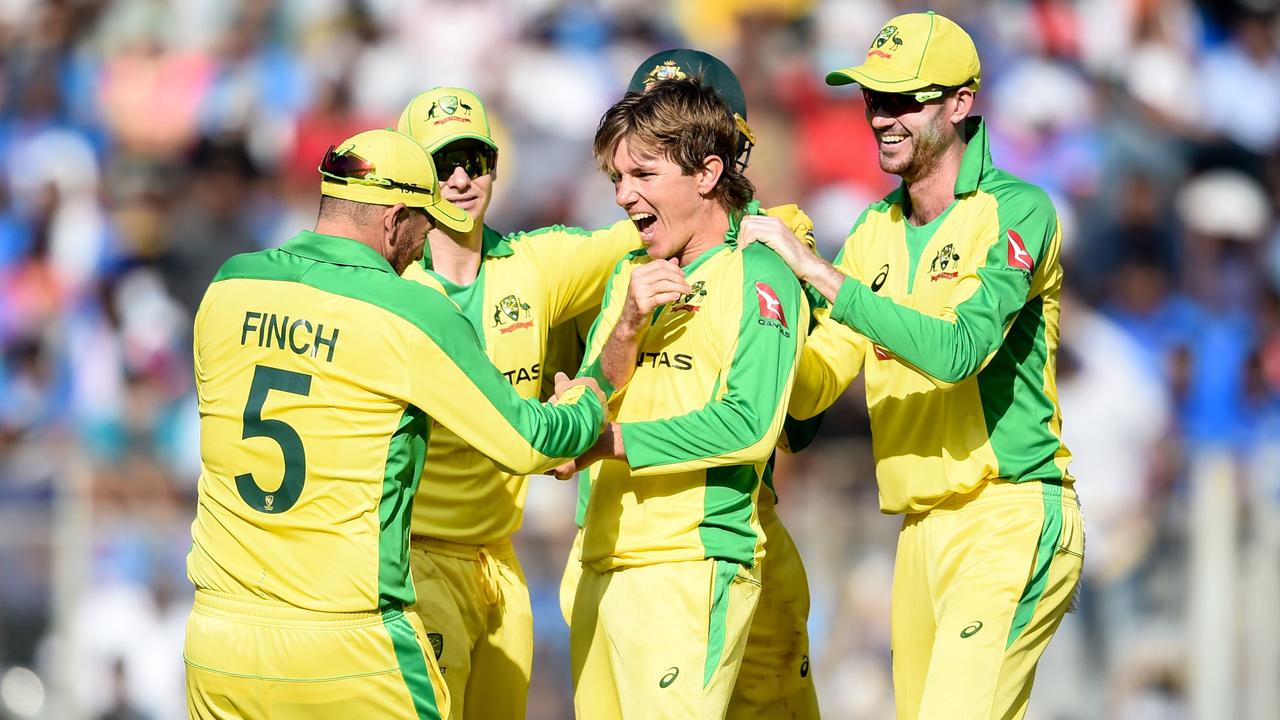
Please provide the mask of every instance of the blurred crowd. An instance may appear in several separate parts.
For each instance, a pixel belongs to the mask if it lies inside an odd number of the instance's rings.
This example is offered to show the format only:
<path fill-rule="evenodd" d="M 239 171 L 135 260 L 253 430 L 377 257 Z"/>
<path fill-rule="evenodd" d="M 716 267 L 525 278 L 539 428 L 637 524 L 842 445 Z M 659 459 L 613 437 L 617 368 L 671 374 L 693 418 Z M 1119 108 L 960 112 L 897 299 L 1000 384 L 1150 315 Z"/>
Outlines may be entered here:
<path fill-rule="evenodd" d="M 213 272 L 231 254 L 273 246 L 313 223 L 318 200 L 317 163 L 327 146 L 361 129 L 390 125 L 413 94 L 443 83 L 474 89 L 494 116 L 502 149 L 490 224 L 504 232 L 560 222 L 597 228 L 621 217 L 589 153 L 595 125 L 641 60 L 657 50 L 688 45 L 718 54 L 736 70 L 745 87 L 757 143 L 749 172 L 765 205 L 797 202 L 814 218 L 821 251 L 830 259 L 861 209 L 894 187 L 877 163 L 859 92 L 824 86 L 827 70 L 858 63 L 884 19 L 929 5 L 883 0 L 0 0 L 0 717 L 184 718 L 181 646 L 191 591 L 183 572 L 200 459 L 189 337 L 193 313 Z M 1234 530 L 1209 562 L 1228 567 L 1274 535 L 1280 473 L 1263 461 L 1280 440 L 1280 27 L 1273 2 L 1162 0 L 940 0 L 931 6 L 970 30 L 984 62 L 978 112 L 988 118 L 995 163 L 1048 190 L 1062 218 L 1067 279 L 1057 371 L 1064 426 L 1087 522 L 1088 552 L 1079 613 L 1068 618 L 1041 666 L 1031 717 L 1192 718 L 1194 579 L 1197 533 L 1227 521 Z M 812 588 L 812 661 L 825 713 L 840 718 L 891 718 L 887 609 L 897 520 L 878 513 L 865 406 L 856 384 L 831 413 L 815 448 L 779 463 L 780 510 L 805 558 Z M 567 636 L 556 605 L 556 589 L 572 532 L 572 487 L 535 477 L 525 528 L 517 538 L 531 587 L 538 633 L 530 718 L 569 717 Z M 1207 521 L 1196 469 L 1207 456 L 1228 459 L 1225 510 Z M 1219 630 L 1239 635 L 1234 609 Z"/>

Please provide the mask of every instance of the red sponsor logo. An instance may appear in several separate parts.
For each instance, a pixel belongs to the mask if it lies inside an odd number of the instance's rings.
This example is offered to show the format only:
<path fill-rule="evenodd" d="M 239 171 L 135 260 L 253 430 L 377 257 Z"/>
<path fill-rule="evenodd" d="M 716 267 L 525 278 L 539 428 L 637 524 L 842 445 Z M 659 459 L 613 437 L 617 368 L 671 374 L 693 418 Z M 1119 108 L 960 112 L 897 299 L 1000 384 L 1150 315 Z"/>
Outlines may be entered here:
<path fill-rule="evenodd" d="M 516 330 L 530 327 L 533 325 L 532 321 L 526 321 L 513 324 L 499 329 L 500 334 L 507 334 Z"/>
<path fill-rule="evenodd" d="M 873 350 L 875 355 L 878 359 L 883 361 L 892 359 L 893 356 L 885 349 L 878 345 L 873 345 Z"/>
<path fill-rule="evenodd" d="M 768 319 L 778 320 L 784 328 L 788 327 L 781 303 L 775 292 L 768 284 L 757 282 L 755 288 L 758 295 L 760 317 Z"/>
<path fill-rule="evenodd" d="M 1025 244 L 1019 234 L 1010 228 L 1007 232 L 1008 240 L 1008 263 L 1010 267 L 1023 269 L 1029 272 L 1034 271 L 1034 259 L 1026 249 Z"/>

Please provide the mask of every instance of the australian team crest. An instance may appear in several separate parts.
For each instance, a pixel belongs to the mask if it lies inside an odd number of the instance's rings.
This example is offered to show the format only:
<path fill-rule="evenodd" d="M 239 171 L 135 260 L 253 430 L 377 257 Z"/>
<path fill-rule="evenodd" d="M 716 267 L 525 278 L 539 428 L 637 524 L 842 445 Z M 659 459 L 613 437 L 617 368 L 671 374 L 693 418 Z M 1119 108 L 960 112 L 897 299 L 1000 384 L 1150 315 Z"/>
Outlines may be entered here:
<path fill-rule="evenodd" d="M 958 276 L 960 256 L 954 249 L 954 245 L 949 243 L 942 248 L 935 256 L 931 263 L 929 271 L 931 283 L 944 279 L 952 279 Z"/>
<path fill-rule="evenodd" d="M 469 116 L 473 108 L 459 99 L 456 95 L 444 95 L 434 102 L 428 110 L 427 120 L 435 120 L 437 125 L 451 120 L 462 121 L 470 121 L 463 116 Z M 446 116 L 436 120 L 438 113 L 442 113 Z M 460 110 L 463 115 L 456 115 Z"/>
<path fill-rule="evenodd" d="M 903 45 L 902 39 L 898 37 L 898 27 L 891 25 L 885 25 L 873 41 L 867 54 L 868 57 L 875 55 L 887 59 L 891 58 L 891 53 L 899 48 Z"/>
<path fill-rule="evenodd" d="M 531 306 L 521 300 L 516 295 L 512 294 L 504 297 L 496 304 L 493 315 L 493 326 L 499 328 L 499 333 L 506 334 L 519 329 L 533 326 Z"/>
<path fill-rule="evenodd" d="M 674 59 L 667 59 L 661 64 L 654 67 L 646 76 L 645 80 L 646 86 L 660 81 L 676 79 L 685 79 L 687 75 Z"/>
<path fill-rule="evenodd" d="M 691 292 L 680 297 L 672 307 L 672 312 L 697 312 L 701 307 L 703 301 L 707 295 L 707 291 L 705 287 L 705 281 L 695 281 L 691 286 Z"/>

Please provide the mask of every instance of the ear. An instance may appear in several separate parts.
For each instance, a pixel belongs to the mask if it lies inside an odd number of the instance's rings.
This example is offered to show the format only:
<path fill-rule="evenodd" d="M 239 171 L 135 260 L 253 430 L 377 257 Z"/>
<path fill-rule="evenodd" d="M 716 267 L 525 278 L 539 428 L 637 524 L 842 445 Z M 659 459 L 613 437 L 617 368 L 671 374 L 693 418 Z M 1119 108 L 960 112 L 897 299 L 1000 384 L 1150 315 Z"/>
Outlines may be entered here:
<path fill-rule="evenodd" d="M 382 214 L 382 220 L 383 230 L 387 232 L 392 232 L 395 228 L 400 212 L 406 208 L 405 203 L 398 203 L 394 205 L 387 207 Z"/>
<path fill-rule="evenodd" d="M 963 122 L 969 115 L 973 108 L 975 100 L 975 95 L 971 88 L 964 87 L 955 91 L 954 96 L 954 102 L 951 113 L 949 114 L 948 119 L 952 124 Z"/>
<path fill-rule="evenodd" d="M 698 192 L 704 196 L 710 194 L 725 171 L 724 160 L 717 155 L 710 155 L 703 159 L 702 167 L 694 172 Z"/>

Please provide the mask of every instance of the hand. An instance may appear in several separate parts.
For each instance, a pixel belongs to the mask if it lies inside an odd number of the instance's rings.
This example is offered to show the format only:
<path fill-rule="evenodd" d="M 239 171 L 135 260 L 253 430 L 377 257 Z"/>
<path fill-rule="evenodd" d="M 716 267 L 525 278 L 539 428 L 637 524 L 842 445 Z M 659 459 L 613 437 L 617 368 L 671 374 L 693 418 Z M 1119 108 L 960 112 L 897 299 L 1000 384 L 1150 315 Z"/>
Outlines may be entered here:
<path fill-rule="evenodd" d="M 775 251 L 801 280 L 807 280 L 818 270 L 822 263 L 821 259 L 779 219 L 771 216 L 748 215 L 742 218 L 736 244 L 743 248 L 754 242 L 761 242 Z"/>
<path fill-rule="evenodd" d="M 551 470 L 551 474 L 559 480 L 570 480 L 578 472 L 577 461 L 572 459 Z"/>
<path fill-rule="evenodd" d="M 548 401 L 553 404 L 567 391 L 574 386 L 583 385 L 596 395 L 602 406 L 607 408 L 607 401 L 599 385 L 595 379 L 590 377 L 583 377 L 571 379 L 563 372 L 557 372 L 554 378 L 554 393 Z"/>
<path fill-rule="evenodd" d="M 570 479 L 576 472 L 601 460 L 611 459 L 622 460 L 626 459 L 620 426 L 616 423 L 608 422 L 597 440 L 590 448 L 577 458 L 566 462 L 554 468 L 550 473 L 557 478 L 563 480 Z"/>
<path fill-rule="evenodd" d="M 635 269 L 630 276 L 627 294 L 620 321 L 634 328 L 639 328 L 658 306 L 676 301 L 682 296 L 692 292 L 677 261 L 673 259 L 651 261 Z"/>

